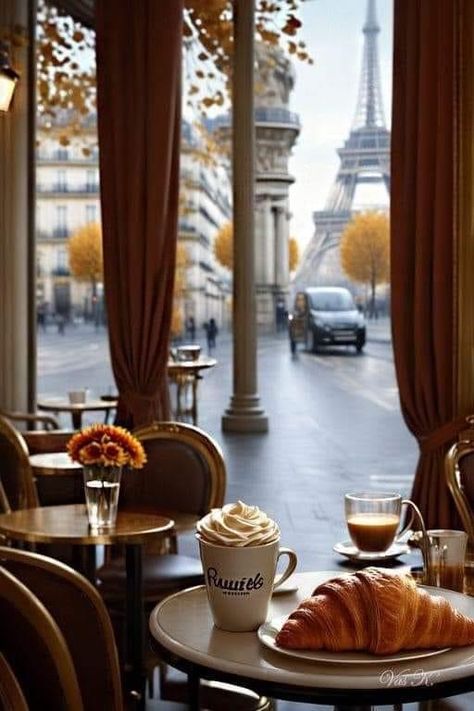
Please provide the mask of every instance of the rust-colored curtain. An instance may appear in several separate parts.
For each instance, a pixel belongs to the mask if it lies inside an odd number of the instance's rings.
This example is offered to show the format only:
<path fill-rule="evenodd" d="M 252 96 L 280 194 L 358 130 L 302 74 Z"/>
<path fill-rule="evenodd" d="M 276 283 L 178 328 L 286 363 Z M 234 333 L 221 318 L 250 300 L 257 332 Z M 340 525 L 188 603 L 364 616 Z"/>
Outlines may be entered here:
<path fill-rule="evenodd" d="M 97 86 L 102 218 L 104 255 L 104 281 L 108 319 L 111 360 L 119 395 L 117 422 L 130 427 L 169 417 L 169 398 L 166 372 L 172 307 L 177 232 L 181 98 L 180 91 L 182 39 L 182 0 L 119 0 L 96 0 Z"/>
<path fill-rule="evenodd" d="M 403 414 L 409 428 L 419 442 L 420 454 L 412 495 L 422 512 L 429 527 L 452 527 L 456 522 L 453 505 L 444 480 L 444 456 L 463 423 L 457 404 L 457 295 L 456 291 L 457 127 L 459 92 L 459 56 L 462 0 L 395 0 L 393 114 L 392 133 L 391 248 L 392 325 L 395 362 Z"/>

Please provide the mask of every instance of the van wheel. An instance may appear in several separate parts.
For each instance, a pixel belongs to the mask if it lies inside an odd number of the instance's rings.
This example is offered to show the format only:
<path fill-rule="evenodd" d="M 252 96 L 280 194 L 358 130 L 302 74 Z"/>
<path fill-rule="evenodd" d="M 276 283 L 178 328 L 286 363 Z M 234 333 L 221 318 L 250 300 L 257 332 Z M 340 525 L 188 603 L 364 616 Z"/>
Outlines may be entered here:
<path fill-rule="evenodd" d="M 363 335 L 358 337 L 357 339 L 356 346 L 356 350 L 359 355 L 362 352 L 365 345 L 366 340 L 365 338 L 365 334 Z"/>

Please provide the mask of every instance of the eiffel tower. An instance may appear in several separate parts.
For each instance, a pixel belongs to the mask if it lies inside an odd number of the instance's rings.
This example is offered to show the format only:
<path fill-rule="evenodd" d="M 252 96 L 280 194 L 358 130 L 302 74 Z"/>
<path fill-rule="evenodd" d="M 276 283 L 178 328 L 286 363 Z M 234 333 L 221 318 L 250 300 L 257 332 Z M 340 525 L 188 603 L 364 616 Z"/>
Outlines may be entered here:
<path fill-rule="evenodd" d="M 342 232 L 355 211 L 354 198 L 357 188 L 363 184 L 381 184 L 389 194 L 390 184 L 390 134 L 385 125 L 379 70 L 377 39 L 380 28 L 377 21 L 375 0 L 368 0 L 366 19 L 363 29 L 364 39 L 363 60 L 356 111 L 350 134 L 343 147 L 337 150 L 340 160 L 340 166 L 323 210 L 312 213 L 316 232 L 304 253 L 293 282 L 300 288 L 313 285 L 347 285 L 347 278 L 343 275 L 339 261 L 339 243 Z M 363 209 L 380 208 L 377 204 L 365 204 Z"/>

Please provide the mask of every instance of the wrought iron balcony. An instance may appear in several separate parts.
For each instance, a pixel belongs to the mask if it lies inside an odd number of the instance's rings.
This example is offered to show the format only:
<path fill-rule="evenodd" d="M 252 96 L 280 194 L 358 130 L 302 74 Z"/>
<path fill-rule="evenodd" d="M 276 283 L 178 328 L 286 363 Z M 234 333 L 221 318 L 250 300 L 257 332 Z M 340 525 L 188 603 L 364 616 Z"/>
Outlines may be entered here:
<path fill-rule="evenodd" d="M 85 194 L 99 194 L 99 183 L 90 183 L 79 185 L 69 185 L 60 183 L 51 185 L 39 184 L 37 186 L 37 192 L 44 194 L 66 194 L 70 195 Z"/>

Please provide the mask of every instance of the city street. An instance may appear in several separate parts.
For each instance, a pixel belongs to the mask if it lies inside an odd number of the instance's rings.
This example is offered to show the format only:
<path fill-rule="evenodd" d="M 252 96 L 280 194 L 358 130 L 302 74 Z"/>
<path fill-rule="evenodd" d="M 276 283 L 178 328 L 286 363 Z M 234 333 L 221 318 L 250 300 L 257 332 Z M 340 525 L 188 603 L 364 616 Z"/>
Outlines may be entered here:
<path fill-rule="evenodd" d="M 357 356 L 353 349 L 334 349 L 315 354 L 299 350 L 295 356 L 291 356 L 286 335 L 261 338 L 259 349 L 259 387 L 263 405 L 270 419 L 270 432 L 266 435 L 224 435 L 220 428 L 221 416 L 228 404 L 232 380 L 230 335 L 219 335 L 215 354 L 219 362 L 217 368 L 206 372 L 199 386 L 199 425 L 213 436 L 223 448 L 228 472 L 226 501 L 240 499 L 259 505 L 280 523 L 283 543 L 294 547 L 300 556 L 300 569 L 334 568 L 337 560 L 331 546 L 347 536 L 343 520 L 343 493 L 350 490 L 391 490 L 409 494 L 417 455 L 416 444 L 403 423 L 399 408 L 388 329 L 380 325 L 381 336 L 369 341 L 363 355 Z M 39 334 L 38 363 L 38 393 L 44 397 L 62 396 L 72 389 L 88 387 L 92 397 L 114 391 L 109 359 L 106 333 L 81 324 L 60 336 L 55 330 Z M 195 543 L 191 538 L 184 546 L 194 551 Z M 63 426 L 71 426 L 68 417 L 63 415 Z"/>

